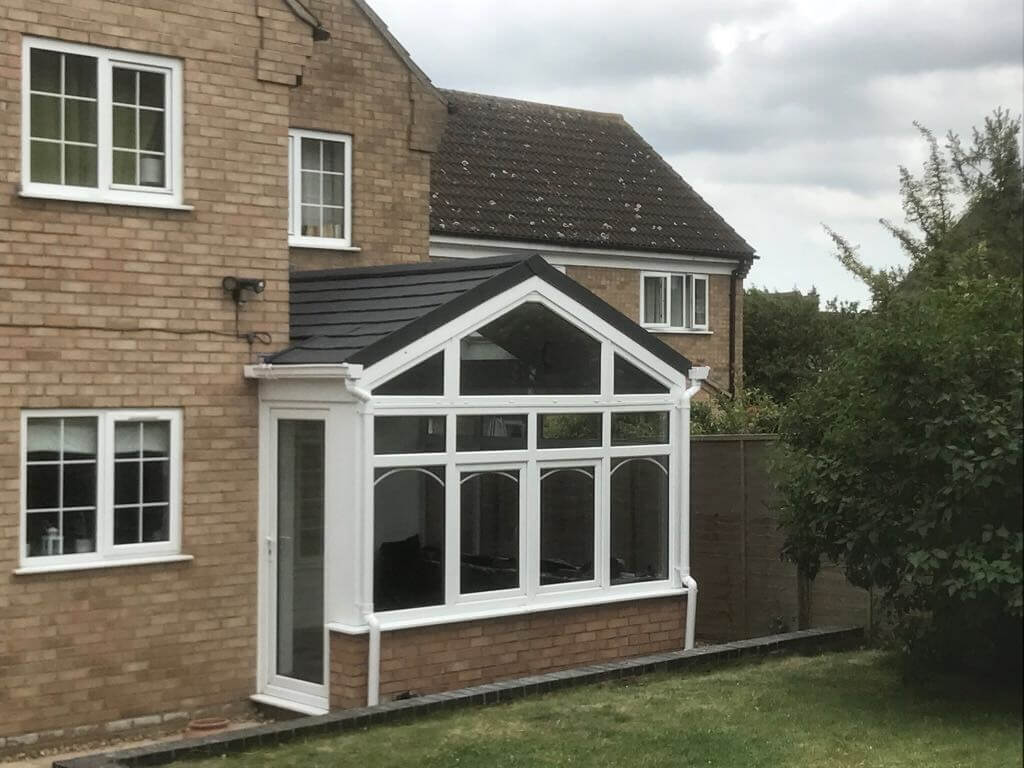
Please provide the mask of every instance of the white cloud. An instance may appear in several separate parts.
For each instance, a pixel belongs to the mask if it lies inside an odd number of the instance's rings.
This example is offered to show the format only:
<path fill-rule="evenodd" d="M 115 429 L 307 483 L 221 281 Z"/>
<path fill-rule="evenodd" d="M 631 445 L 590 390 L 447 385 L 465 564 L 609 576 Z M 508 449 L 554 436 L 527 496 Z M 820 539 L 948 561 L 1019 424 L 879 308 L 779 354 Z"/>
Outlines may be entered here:
<path fill-rule="evenodd" d="M 1024 105 L 1024 8 L 1019 0 L 905 0 L 899 3 L 876 0 L 718 0 L 714 3 L 661 0 L 443 0 L 429 4 L 411 0 L 370 0 L 401 41 L 438 85 L 621 113 L 757 249 L 762 257 L 750 276 L 754 283 L 780 288 L 817 286 L 822 294 L 864 299 L 866 292 L 830 257 L 831 245 L 820 226 L 823 221 L 862 245 L 865 260 L 880 265 L 901 263 L 902 255 L 877 218 L 903 219 L 897 192 L 897 165 L 918 169 L 925 150 L 911 123 L 917 120 L 942 135 L 949 129 L 965 134 L 997 105 L 1019 113 Z"/>

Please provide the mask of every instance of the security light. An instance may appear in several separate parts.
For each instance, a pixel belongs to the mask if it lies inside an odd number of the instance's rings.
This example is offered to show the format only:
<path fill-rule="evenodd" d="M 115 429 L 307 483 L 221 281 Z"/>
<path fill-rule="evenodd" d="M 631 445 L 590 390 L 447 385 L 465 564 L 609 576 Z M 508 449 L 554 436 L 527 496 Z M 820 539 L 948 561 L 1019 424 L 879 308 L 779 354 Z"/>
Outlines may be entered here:
<path fill-rule="evenodd" d="M 240 306 L 248 302 L 244 291 L 248 291 L 255 295 L 263 292 L 265 288 L 265 280 L 254 278 L 246 278 L 231 276 L 225 276 L 222 281 L 222 285 L 225 292 L 230 294 L 235 302 Z"/>

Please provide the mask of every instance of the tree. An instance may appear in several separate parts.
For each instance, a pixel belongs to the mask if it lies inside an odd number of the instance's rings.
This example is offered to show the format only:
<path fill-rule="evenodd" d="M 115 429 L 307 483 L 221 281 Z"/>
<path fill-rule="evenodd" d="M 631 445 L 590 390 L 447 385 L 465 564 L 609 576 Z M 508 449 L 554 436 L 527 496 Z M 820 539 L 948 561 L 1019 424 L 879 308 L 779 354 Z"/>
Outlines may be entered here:
<path fill-rule="evenodd" d="M 911 261 L 907 269 L 871 270 L 841 236 L 831 232 L 840 261 L 870 286 L 874 311 L 859 318 L 850 343 L 784 409 L 781 430 L 785 447 L 780 488 L 786 556 L 812 578 L 824 560 L 841 563 L 852 583 L 877 590 L 891 613 L 909 660 L 1005 674 L 1008 668 L 1020 672 L 1022 597 L 1022 390 L 1024 386 L 1024 296 L 1021 277 L 1024 198 L 1019 147 L 1020 120 L 997 110 L 965 150 L 958 137 L 949 135 L 944 152 L 929 131 L 919 127 L 931 150 L 921 179 L 901 168 L 901 186 L 908 227 L 882 222 L 897 238 Z"/>
<path fill-rule="evenodd" d="M 829 301 L 824 312 L 819 309 L 819 295 L 813 290 L 806 295 L 799 292 L 771 292 L 754 287 L 746 291 L 744 298 L 744 318 L 745 332 L 743 350 L 744 381 L 746 386 L 758 390 L 780 403 L 787 401 L 793 394 L 816 376 L 836 349 L 841 348 L 848 342 L 858 308 L 856 303 L 842 303 L 834 299 Z"/>

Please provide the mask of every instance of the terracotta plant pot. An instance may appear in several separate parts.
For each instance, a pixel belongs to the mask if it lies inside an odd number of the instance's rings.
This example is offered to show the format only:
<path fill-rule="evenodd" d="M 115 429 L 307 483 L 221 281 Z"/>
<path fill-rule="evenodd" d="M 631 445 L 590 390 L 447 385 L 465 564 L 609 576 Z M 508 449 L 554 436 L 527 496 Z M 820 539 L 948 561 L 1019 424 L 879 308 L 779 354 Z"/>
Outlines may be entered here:
<path fill-rule="evenodd" d="M 188 732 L 199 733 L 208 733 L 226 729 L 230 724 L 230 720 L 225 717 L 210 717 L 200 718 L 190 721 L 186 729 Z"/>

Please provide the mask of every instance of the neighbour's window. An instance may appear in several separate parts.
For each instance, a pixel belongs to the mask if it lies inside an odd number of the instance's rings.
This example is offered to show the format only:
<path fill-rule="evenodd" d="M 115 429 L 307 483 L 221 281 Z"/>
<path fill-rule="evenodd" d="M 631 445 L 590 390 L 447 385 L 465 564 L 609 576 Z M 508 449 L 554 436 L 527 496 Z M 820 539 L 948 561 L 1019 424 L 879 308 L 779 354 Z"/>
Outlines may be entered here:
<path fill-rule="evenodd" d="M 351 229 L 351 136 L 299 130 L 291 130 L 289 134 L 289 242 L 291 246 L 326 248 L 348 248 L 352 246 Z"/>
<path fill-rule="evenodd" d="M 669 330 L 707 331 L 709 326 L 708 315 L 708 276 L 692 274 L 666 274 L 644 273 L 642 277 L 641 324 L 648 327 Z"/>
<path fill-rule="evenodd" d="M 162 206 L 181 204 L 181 62 L 171 59 L 26 37 L 24 48 L 23 101 L 27 116 L 23 147 L 22 185 L 24 194 L 90 201 Z"/>
<path fill-rule="evenodd" d="M 41 413 L 26 411 L 24 447 L 23 564 L 34 566 L 74 564 L 177 552 L 180 541 L 180 414 L 174 411 Z"/>

